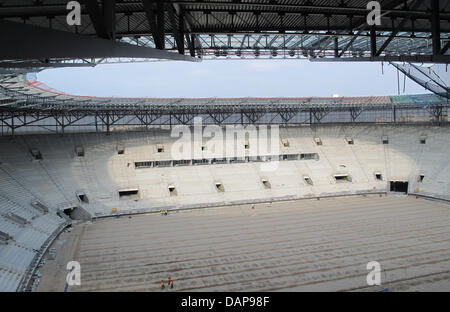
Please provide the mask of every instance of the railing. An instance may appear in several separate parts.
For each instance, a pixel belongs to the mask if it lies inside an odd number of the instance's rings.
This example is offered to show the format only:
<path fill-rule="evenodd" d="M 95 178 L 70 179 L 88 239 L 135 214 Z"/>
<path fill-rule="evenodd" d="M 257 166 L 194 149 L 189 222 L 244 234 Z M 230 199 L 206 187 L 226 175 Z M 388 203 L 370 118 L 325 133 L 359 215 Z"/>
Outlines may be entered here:
<path fill-rule="evenodd" d="M 28 291 L 30 286 L 30 282 L 36 270 L 44 255 L 48 249 L 57 237 L 66 227 L 70 225 L 70 222 L 65 222 L 59 226 L 48 238 L 44 243 L 39 250 L 35 255 L 31 263 L 26 272 L 22 278 L 17 289 L 18 292 L 23 292 Z"/>

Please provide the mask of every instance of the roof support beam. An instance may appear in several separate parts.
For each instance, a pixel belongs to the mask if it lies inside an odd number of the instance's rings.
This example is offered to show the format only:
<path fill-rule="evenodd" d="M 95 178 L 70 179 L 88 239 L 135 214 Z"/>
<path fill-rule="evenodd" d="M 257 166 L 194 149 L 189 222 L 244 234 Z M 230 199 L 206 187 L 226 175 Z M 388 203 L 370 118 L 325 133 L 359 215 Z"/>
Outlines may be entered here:
<path fill-rule="evenodd" d="M 376 56 L 377 51 L 376 40 L 376 27 L 374 24 L 372 27 L 371 25 L 370 36 L 370 47 L 371 55 L 372 57 Z"/>
<path fill-rule="evenodd" d="M 334 38 L 334 56 L 335 58 L 339 57 L 339 39 L 336 35 Z"/>
<path fill-rule="evenodd" d="M 353 25 L 354 29 L 358 29 L 357 33 L 356 33 L 339 54 L 338 57 L 340 57 L 351 47 L 354 42 L 362 33 L 366 26 L 366 20 L 367 19 L 363 18 L 359 20 L 358 20 L 356 24 L 357 25 Z M 389 2 L 384 4 L 384 9 L 387 10 L 391 10 L 403 2 L 402 0 L 393 0 Z M 423 0 L 417 0 L 419 3 Z M 372 36 L 376 34 L 371 34 L 371 36 Z M 397 28 L 400 29 L 400 27 Z"/>
<path fill-rule="evenodd" d="M 269 47 L 272 47 L 273 43 L 277 40 L 279 36 L 277 35 L 273 36 L 273 37 L 268 44 Z"/>
<path fill-rule="evenodd" d="M 444 54 L 449 50 L 450 46 L 450 40 L 448 41 L 447 41 L 446 45 L 442 48 L 441 52 L 442 56 Z"/>
<path fill-rule="evenodd" d="M 158 48 L 163 49 L 165 48 L 165 9 L 164 4 L 162 0 L 157 0 L 157 27 L 158 39 L 160 47 Z"/>
<path fill-rule="evenodd" d="M 172 27 L 172 32 L 175 39 L 176 44 L 178 52 L 178 53 L 183 54 L 184 54 L 184 19 L 182 14 L 178 13 L 178 21 L 175 12 L 176 14 L 174 7 L 171 5 L 169 5 L 168 8 L 169 15 Z"/>
<path fill-rule="evenodd" d="M 246 34 L 245 34 L 242 39 L 242 43 L 241 41 L 240 47 L 241 49 L 244 48 L 244 47 L 247 37 L 250 35 Z"/>
<path fill-rule="evenodd" d="M 192 57 L 166 51 L 98 38 L 44 28 L 26 24 L 0 20 L 0 35 L 3 39 L 0 49 L 0 60 L 12 60 L 10 59 L 30 60 L 56 58 L 95 58 L 114 57 L 147 58 L 193 61 L 201 61 Z M 16 38 L 22 38 L 18 41 Z"/>
<path fill-rule="evenodd" d="M 144 7 L 147 19 L 151 30 L 155 45 L 157 49 L 164 49 L 165 44 L 164 37 L 164 3 L 160 0 L 155 1 L 149 0 L 142 0 Z M 156 9 L 154 8 L 156 3 Z"/>
<path fill-rule="evenodd" d="M 103 9 L 104 23 L 106 31 L 107 34 L 109 39 L 115 40 L 116 38 L 116 0 L 102 0 L 103 5 Z"/>
<path fill-rule="evenodd" d="M 191 35 L 187 34 L 185 35 L 188 46 L 190 53 L 191 57 L 195 57 L 195 40 L 194 35 Z"/>
<path fill-rule="evenodd" d="M 393 29 L 390 36 L 388 37 L 380 48 L 376 53 L 375 56 L 380 56 L 381 54 L 389 44 L 396 36 L 401 28 L 403 28 L 406 23 L 410 20 L 411 16 L 412 15 L 407 15 L 409 16 L 404 17 L 402 21 L 398 24 L 398 26 Z M 416 0 L 412 6 L 411 5 L 411 10 L 415 10 L 417 8 L 422 4 L 423 0 Z"/>
<path fill-rule="evenodd" d="M 433 55 L 437 55 L 441 54 L 440 34 L 439 5 L 439 0 L 431 0 L 431 27 L 432 43 Z"/>
<path fill-rule="evenodd" d="M 183 17 L 186 25 L 186 32 L 188 33 L 192 33 L 192 24 L 195 24 L 197 21 L 194 20 L 190 14 L 181 9 L 180 5 L 176 3 L 173 3 L 174 7 L 178 12 L 182 12 Z M 186 35 L 187 42 L 190 47 L 190 53 L 192 57 L 195 57 L 195 50 L 197 46 L 199 50 L 199 55 L 201 52 L 201 48 L 202 46 L 199 37 L 193 34 L 191 34 L 190 38 L 187 37 L 190 35 Z M 189 40 L 190 40 L 192 44 L 190 46 L 189 44 Z"/>
<path fill-rule="evenodd" d="M 318 37 L 318 39 L 312 43 L 311 44 L 311 48 L 315 50 L 321 48 L 322 44 L 324 44 L 325 48 L 328 44 L 333 38 L 332 36 L 331 36 L 326 36 L 322 37 Z"/>
<path fill-rule="evenodd" d="M 105 39 L 115 39 L 115 4 L 116 0 L 102 0 L 102 7 L 100 7 L 97 0 L 82 0 L 81 2 L 83 3 L 88 13 L 92 23 L 94 27 L 98 37 Z"/>
<path fill-rule="evenodd" d="M 338 57 L 342 57 L 342 56 L 351 46 L 358 37 L 362 32 L 362 29 L 360 29 L 352 38 L 341 51 L 338 56 Z"/>

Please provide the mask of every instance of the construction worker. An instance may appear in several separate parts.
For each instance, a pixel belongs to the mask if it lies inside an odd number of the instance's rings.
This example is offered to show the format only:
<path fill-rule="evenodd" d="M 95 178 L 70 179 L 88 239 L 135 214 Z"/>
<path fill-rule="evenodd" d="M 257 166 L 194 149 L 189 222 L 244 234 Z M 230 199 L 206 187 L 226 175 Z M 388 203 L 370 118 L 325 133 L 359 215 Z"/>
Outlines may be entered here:
<path fill-rule="evenodd" d="M 162 279 L 161 281 L 161 290 L 165 289 L 165 285 Z"/>
<path fill-rule="evenodd" d="M 171 278 L 170 274 L 168 277 L 168 284 L 170 284 Z"/>
<path fill-rule="evenodd" d="M 251 209 L 255 209 L 255 206 L 253 205 L 252 204 Z"/>
<path fill-rule="evenodd" d="M 173 280 L 172 281 L 171 279 L 169 284 L 171 289 L 173 289 L 174 285 Z"/>

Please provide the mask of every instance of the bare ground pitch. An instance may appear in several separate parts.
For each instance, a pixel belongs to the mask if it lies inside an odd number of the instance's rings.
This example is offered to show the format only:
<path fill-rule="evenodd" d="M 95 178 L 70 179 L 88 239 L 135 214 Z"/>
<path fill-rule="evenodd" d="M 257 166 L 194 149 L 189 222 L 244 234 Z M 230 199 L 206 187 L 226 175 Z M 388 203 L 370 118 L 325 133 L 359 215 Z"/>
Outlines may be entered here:
<path fill-rule="evenodd" d="M 401 196 L 355 196 L 338 198 L 259 204 L 253 209 L 248 205 L 184 211 L 163 216 L 158 214 L 102 219 L 90 224 L 76 224 L 72 232 L 63 234 L 55 244 L 58 250 L 56 260 L 49 260 L 41 270 L 43 275 L 38 291 L 62 291 L 65 285 L 66 263 L 72 259 L 81 263 L 82 285 L 70 287 L 68 291 L 160 291 L 160 282 L 170 276 L 175 280 L 175 288 L 171 291 L 375 291 L 386 287 L 393 291 L 415 290 L 424 291 L 450 291 L 450 207 L 447 203 Z M 379 261 L 382 271 L 382 286 L 367 287 L 366 278 L 368 271 L 365 265 L 370 261 Z"/>

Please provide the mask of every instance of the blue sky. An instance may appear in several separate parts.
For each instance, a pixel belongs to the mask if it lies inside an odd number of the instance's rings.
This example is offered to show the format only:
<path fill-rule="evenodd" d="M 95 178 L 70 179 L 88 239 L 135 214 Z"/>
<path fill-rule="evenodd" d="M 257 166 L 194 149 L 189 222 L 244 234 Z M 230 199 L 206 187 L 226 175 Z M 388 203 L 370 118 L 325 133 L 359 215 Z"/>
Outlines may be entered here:
<path fill-rule="evenodd" d="M 217 60 L 197 63 L 185 62 L 160 62 L 100 65 L 94 68 L 67 68 L 46 70 L 38 74 L 39 80 L 58 90 L 79 95 L 129 97 L 295 97 L 321 96 L 326 97 L 336 94 L 346 96 L 397 95 L 397 70 L 385 62 L 384 67 L 384 76 L 381 71 L 381 63 L 364 63 L 310 62 L 306 60 Z M 406 94 L 428 93 L 428 91 L 406 78 Z M 403 74 L 400 74 L 401 93 L 403 94 Z"/>

